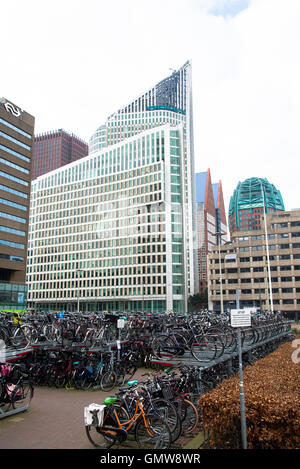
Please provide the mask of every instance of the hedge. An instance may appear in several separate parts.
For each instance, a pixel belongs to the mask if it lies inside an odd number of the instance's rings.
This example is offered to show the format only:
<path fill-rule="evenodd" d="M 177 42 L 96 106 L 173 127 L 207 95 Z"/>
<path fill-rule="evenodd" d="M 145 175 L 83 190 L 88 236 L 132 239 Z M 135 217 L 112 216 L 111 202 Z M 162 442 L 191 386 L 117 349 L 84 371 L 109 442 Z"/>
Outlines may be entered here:
<path fill-rule="evenodd" d="M 249 449 L 300 449 L 300 359 L 294 360 L 295 354 L 295 343 L 289 342 L 278 347 L 278 349 L 269 355 L 253 364 L 248 366 L 243 370 L 247 434 L 247 445 Z M 239 374 L 222 382 L 212 391 L 202 396 L 199 401 L 202 412 L 203 428 L 208 440 L 208 448 L 242 448 L 240 414 L 240 397 Z"/>

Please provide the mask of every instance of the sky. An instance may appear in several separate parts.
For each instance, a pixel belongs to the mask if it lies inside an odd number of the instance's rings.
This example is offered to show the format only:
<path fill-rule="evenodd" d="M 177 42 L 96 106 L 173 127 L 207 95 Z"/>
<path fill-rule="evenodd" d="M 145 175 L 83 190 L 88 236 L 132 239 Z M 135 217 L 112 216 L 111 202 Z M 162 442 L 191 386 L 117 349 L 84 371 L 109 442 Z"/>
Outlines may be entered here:
<path fill-rule="evenodd" d="M 35 116 L 35 134 L 62 128 L 86 141 L 110 114 L 151 87 L 189 60 L 192 64 L 195 162 L 196 172 L 202 172 L 210 168 L 213 183 L 221 180 L 227 213 L 230 197 L 239 182 L 251 177 L 267 178 L 281 192 L 286 210 L 300 207 L 299 179 L 300 157 L 300 0 L 77 0 L 9 0 L 0 6 L 1 32 L 0 95 Z"/>

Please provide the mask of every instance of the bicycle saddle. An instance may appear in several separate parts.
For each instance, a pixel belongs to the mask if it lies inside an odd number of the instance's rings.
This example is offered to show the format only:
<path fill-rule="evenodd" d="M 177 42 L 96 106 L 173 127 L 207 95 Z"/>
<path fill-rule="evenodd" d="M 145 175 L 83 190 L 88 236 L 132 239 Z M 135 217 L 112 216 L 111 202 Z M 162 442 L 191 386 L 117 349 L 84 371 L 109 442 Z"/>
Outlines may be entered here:
<path fill-rule="evenodd" d="M 132 380 L 134 381 L 129 381 L 126 383 L 130 386 L 133 386 L 137 384 L 138 384 L 139 381 L 137 380 Z"/>
<path fill-rule="evenodd" d="M 104 404 L 107 405 L 111 405 L 115 403 L 117 399 L 116 397 L 108 397 L 104 400 Z"/>

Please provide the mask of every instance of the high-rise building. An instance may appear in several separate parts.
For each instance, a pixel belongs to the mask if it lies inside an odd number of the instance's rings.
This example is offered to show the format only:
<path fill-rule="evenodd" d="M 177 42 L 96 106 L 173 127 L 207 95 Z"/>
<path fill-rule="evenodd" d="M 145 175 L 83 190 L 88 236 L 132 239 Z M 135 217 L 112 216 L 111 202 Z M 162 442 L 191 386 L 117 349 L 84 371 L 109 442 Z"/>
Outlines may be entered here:
<path fill-rule="evenodd" d="M 70 134 L 62 129 L 51 131 L 36 135 L 34 139 L 34 149 L 32 165 L 32 179 L 34 179 L 41 175 L 49 172 L 55 169 L 82 158 L 88 154 L 88 144 L 73 134 Z"/>
<path fill-rule="evenodd" d="M 5 98 L 0 98 L 0 310 L 19 310 L 27 307 L 26 267 L 30 196 L 34 126 L 35 118 Z"/>
<path fill-rule="evenodd" d="M 227 227 L 225 210 L 224 205 L 221 181 L 212 185 L 210 169 L 205 172 L 196 173 L 196 196 L 197 212 L 198 256 L 199 291 L 204 294 L 207 286 L 207 256 L 218 242 L 222 244 L 227 241 Z"/>
<path fill-rule="evenodd" d="M 285 210 L 283 200 L 280 192 L 273 184 L 269 183 L 267 179 L 253 177 L 245 180 L 243 183 L 239 182 L 230 200 L 229 211 L 229 220 L 231 237 L 234 231 L 236 231 L 261 230 L 261 220 L 265 210 L 266 213 L 280 212 Z"/>
<path fill-rule="evenodd" d="M 197 269 L 195 240 L 193 154 L 192 96 L 191 89 L 191 66 L 189 62 L 165 80 L 110 116 L 106 123 L 106 145 L 92 152 L 86 157 L 37 178 L 32 184 L 31 228 L 29 238 L 28 280 L 30 304 L 42 309 L 103 310 L 119 309 L 129 311 L 186 311 L 188 297 L 197 291 Z"/>
<path fill-rule="evenodd" d="M 291 319 L 299 321 L 300 315 L 300 209 L 286 212 L 270 212 L 266 214 L 266 225 L 264 222 L 261 230 L 235 231 L 231 241 L 222 246 L 221 255 L 216 247 L 209 256 L 209 306 L 211 310 L 219 311 L 223 306 L 223 311 L 237 308 L 255 307 L 261 310 L 281 311 L 287 313 Z"/>

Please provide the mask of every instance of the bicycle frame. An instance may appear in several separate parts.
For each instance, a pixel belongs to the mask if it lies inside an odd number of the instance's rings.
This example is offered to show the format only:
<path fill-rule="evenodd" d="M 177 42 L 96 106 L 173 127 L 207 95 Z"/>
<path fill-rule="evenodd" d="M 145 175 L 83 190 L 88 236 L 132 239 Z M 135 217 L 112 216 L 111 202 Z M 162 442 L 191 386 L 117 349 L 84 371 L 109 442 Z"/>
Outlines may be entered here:
<path fill-rule="evenodd" d="M 123 422 L 120 421 L 115 408 L 113 405 L 109 410 L 109 414 L 118 425 L 119 429 L 123 430 L 127 433 L 142 415 L 145 427 L 150 437 L 153 437 L 153 432 L 150 427 L 144 410 L 141 402 L 138 396 L 137 398 L 135 410 L 133 415 L 131 419 L 127 421 Z M 113 430 L 105 430 L 105 428 L 101 427 L 101 433 L 113 434 Z"/>

